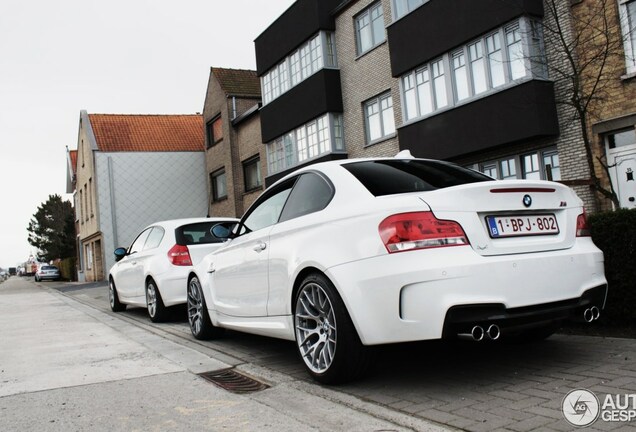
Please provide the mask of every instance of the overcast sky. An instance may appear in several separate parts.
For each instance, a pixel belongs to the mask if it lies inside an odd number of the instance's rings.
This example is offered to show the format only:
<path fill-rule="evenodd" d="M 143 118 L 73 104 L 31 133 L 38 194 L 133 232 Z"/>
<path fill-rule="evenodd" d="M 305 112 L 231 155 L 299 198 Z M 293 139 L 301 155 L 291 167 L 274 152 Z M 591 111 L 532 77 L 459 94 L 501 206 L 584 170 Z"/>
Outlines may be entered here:
<path fill-rule="evenodd" d="M 28 244 L 26 227 L 39 206 L 53 193 L 66 197 L 66 146 L 76 150 L 80 110 L 85 109 L 90 113 L 155 114 L 176 114 L 202 112 L 210 66 L 255 70 L 254 39 L 292 4 L 294 0 L 57 0 L 1 0 L 0 5 L 0 191 L 0 267 L 6 268 L 25 261 L 34 248 Z"/>

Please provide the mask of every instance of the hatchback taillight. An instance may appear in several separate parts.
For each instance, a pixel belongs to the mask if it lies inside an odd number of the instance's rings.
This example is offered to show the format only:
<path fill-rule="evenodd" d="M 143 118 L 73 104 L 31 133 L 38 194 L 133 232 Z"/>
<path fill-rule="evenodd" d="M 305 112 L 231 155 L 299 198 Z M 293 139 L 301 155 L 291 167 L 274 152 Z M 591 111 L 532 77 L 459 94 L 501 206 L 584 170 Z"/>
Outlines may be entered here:
<path fill-rule="evenodd" d="M 587 221 L 586 215 L 584 210 L 582 214 L 581 214 L 577 217 L 576 232 L 576 236 L 578 237 L 582 237 L 591 236 L 591 232 Z"/>
<path fill-rule="evenodd" d="M 187 246 L 175 244 L 168 252 L 168 258 L 171 263 L 176 266 L 191 266 L 192 264 L 191 258 Z"/>
<path fill-rule="evenodd" d="M 379 226 L 379 232 L 382 240 L 389 253 L 428 248 L 468 245 L 468 240 L 461 226 L 455 221 L 437 219 L 432 212 L 413 212 L 393 215 L 383 220 Z"/>

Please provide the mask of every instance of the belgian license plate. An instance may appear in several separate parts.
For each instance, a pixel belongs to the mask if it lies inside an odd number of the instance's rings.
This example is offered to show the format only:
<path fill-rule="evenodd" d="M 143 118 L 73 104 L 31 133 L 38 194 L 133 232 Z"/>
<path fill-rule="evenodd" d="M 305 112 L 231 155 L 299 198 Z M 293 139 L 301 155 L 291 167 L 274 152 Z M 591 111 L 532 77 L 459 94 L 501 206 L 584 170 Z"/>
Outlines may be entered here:
<path fill-rule="evenodd" d="M 486 219 L 488 225 L 490 237 L 495 238 L 532 235 L 553 235 L 559 233 L 558 223 L 554 214 L 544 214 L 540 215 L 516 216 L 487 216 Z"/>

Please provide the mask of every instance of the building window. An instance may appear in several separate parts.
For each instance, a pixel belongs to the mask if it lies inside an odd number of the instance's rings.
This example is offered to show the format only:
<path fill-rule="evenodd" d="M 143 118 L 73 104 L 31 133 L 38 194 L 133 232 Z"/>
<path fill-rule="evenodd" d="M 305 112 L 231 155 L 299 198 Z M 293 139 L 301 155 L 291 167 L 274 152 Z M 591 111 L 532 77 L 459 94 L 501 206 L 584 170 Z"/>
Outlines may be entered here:
<path fill-rule="evenodd" d="M 425 3 L 425 0 L 393 0 L 394 12 L 394 18 L 398 19 L 414 10 L 416 8 Z"/>
<path fill-rule="evenodd" d="M 93 259 L 92 246 L 91 244 L 87 244 L 86 246 L 85 244 L 85 260 L 86 260 L 85 264 L 85 269 L 87 270 L 91 270 L 93 266 Z"/>
<path fill-rule="evenodd" d="M 609 148 L 612 149 L 625 146 L 636 144 L 636 132 L 634 128 L 627 129 L 613 132 L 606 135 L 606 140 Z"/>
<path fill-rule="evenodd" d="M 210 174 L 210 178 L 212 189 L 212 201 L 215 202 L 223 200 L 227 198 L 227 194 L 226 177 L 225 169 L 221 169 Z"/>
<path fill-rule="evenodd" d="M 366 9 L 355 17 L 355 23 L 357 50 L 357 54 L 360 55 L 369 51 L 380 44 L 385 41 L 384 17 L 381 3 L 376 3 Z"/>
<path fill-rule="evenodd" d="M 462 47 L 446 54 L 402 76 L 400 81 L 406 121 L 423 117 L 445 108 L 454 106 L 502 89 L 533 78 L 547 78 L 540 24 L 527 18 L 522 18 Z"/>
<path fill-rule="evenodd" d="M 249 159 L 243 163 L 243 170 L 245 186 L 245 192 L 249 192 L 257 189 L 261 189 L 262 185 L 260 165 L 260 158 L 256 156 Z"/>
<path fill-rule="evenodd" d="M 477 164 L 477 169 L 481 172 L 493 178 L 502 180 L 515 179 L 544 180 L 556 181 L 561 180 L 559 157 L 556 148 L 549 148 L 529 153 L 508 157 L 497 160 L 493 160 Z"/>
<path fill-rule="evenodd" d="M 326 154 L 337 152 L 344 152 L 344 145 L 342 125 L 342 116 L 338 114 L 326 114 L 286 134 L 267 144 L 268 173 L 273 174 L 293 167 L 299 164 Z"/>
<path fill-rule="evenodd" d="M 636 0 L 619 0 L 619 12 L 621 25 L 621 29 L 623 34 L 623 42 L 625 53 L 625 58 L 627 73 L 636 73 L 636 4 Z"/>
<path fill-rule="evenodd" d="M 371 144 L 386 137 L 395 134 L 395 123 L 394 119 L 392 98 L 390 93 L 385 93 L 366 102 L 363 105 L 365 120 L 365 127 L 367 144 Z"/>
<path fill-rule="evenodd" d="M 83 191 L 80 187 L 79 193 L 80 203 L 79 209 L 77 209 L 79 219 L 82 225 L 83 223 L 84 225 L 83 211 L 84 213 L 84 200 Z"/>
<path fill-rule="evenodd" d="M 93 200 L 93 193 L 92 178 L 89 178 L 89 185 L 88 189 L 89 193 L 89 198 L 88 198 L 90 209 L 90 216 L 91 218 L 94 217 Z"/>
<path fill-rule="evenodd" d="M 310 39 L 305 43 L 262 76 L 261 81 L 263 104 L 267 104 L 325 67 L 336 68 L 337 64 L 334 40 L 332 33 L 322 31 Z"/>
<path fill-rule="evenodd" d="M 220 114 L 211 120 L 206 124 L 207 142 L 207 148 L 209 148 L 223 139 L 223 134 L 222 119 Z"/>
<path fill-rule="evenodd" d="M 543 162 L 545 173 L 545 179 L 547 180 L 554 181 L 561 180 L 559 158 L 558 153 L 555 149 L 554 151 L 545 151 L 543 154 Z"/>

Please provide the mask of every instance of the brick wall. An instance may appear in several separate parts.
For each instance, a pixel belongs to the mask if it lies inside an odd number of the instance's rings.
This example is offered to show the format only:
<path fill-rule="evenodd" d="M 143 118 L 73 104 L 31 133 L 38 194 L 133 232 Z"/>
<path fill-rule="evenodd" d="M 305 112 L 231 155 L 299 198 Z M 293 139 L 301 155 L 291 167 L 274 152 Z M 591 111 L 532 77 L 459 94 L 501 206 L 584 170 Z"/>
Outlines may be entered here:
<path fill-rule="evenodd" d="M 357 55 L 356 48 L 355 30 L 353 17 L 375 1 L 372 0 L 360 0 L 349 7 L 336 18 L 336 47 L 341 76 L 343 107 L 344 132 L 346 148 L 350 158 L 361 157 L 376 157 L 394 155 L 399 151 L 397 136 L 370 146 L 366 145 L 364 118 L 362 103 L 371 98 L 387 91 L 391 91 L 396 126 L 402 123 L 398 80 L 392 77 L 390 65 L 388 43 L 386 42 L 360 56 Z M 391 0 L 382 0 L 385 25 L 389 25 L 391 21 Z"/>

